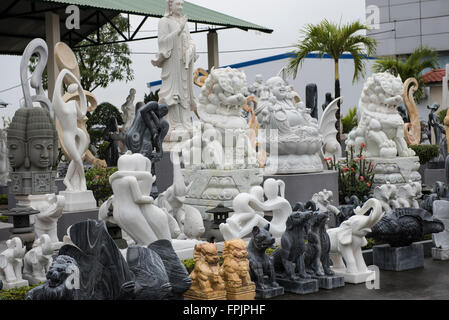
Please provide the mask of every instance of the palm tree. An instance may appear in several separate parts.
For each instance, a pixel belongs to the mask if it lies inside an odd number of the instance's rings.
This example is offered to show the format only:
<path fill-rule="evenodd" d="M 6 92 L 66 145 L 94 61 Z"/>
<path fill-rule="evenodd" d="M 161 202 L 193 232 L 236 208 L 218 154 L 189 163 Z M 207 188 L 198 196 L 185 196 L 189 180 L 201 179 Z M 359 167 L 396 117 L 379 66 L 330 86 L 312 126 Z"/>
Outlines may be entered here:
<path fill-rule="evenodd" d="M 428 68 L 434 69 L 439 67 L 439 65 L 437 52 L 428 47 L 419 47 L 406 59 L 402 59 L 400 60 L 394 57 L 387 57 L 377 60 L 373 67 L 374 72 L 389 72 L 396 76 L 399 75 L 403 81 L 412 77 L 418 80 L 419 89 L 415 93 L 415 100 L 419 103 L 424 97 L 422 77 L 423 71 Z"/>
<path fill-rule="evenodd" d="M 303 63 L 307 55 L 316 51 L 321 58 L 326 54 L 330 55 L 334 59 L 335 73 L 335 98 L 340 97 L 340 90 L 339 59 L 343 53 L 348 52 L 353 56 L 354 66 L 353 82 L 354 82 L 365 75 L 365 55 L 370 56 L 374 54 L 376 50 L 377 42 L 375 39 L 365 35 L 356 33 L 365 30 L 369 30 L 369 27 L 358 21 L 346 24 L 335 24 L 325 19 L 317 25 L 312 24 L 308 24 L 300 31 L 304 37 L 303 41 L 299 40 L 295 47 L 298 49 L 294 53 L 295 57 L 290 59 L 288 67 L 289 73 L 293 73 L 293 78 L 296 78 L 299 66 Z M 339 108 L 336 115 L 337 121 L 336 127 L 340 133 L 340 101 L 338 104 Z M 340 135 L 337 135 L 338 141 L 340 141 Z"/>

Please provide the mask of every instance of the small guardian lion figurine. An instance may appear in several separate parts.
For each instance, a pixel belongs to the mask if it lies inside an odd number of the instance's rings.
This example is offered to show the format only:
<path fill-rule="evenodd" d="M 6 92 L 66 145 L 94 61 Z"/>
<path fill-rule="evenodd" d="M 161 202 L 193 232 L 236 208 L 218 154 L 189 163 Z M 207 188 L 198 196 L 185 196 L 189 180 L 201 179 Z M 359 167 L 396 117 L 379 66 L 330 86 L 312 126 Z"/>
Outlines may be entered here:
<path fill-rule="evenodd" d="M 250 266 L 248 258 L 248 254 L 245 241 L 241 239 L 234 239 L 225 241 L 223 249 L 223 255 L 224 261 L 220 272 L 226 285 L 227 295 L 228 300 L 247 300 L 254 299 L 255 295 L 255 284 L 251 281 L 250 272 Z"/>

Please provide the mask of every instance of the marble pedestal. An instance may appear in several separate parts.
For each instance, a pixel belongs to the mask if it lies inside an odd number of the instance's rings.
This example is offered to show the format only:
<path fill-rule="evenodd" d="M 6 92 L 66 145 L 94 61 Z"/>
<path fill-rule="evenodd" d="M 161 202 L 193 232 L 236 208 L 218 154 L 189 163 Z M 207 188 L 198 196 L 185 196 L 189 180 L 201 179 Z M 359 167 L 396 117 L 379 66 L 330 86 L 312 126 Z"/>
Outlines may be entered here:
<path fill-rule="evenodd" d="M 357 284 L 364 283 L 374 280 L 376 275 L 374 271 L 368 270 L 367 272 L 353 273 L 349 273 L 344 269 L 339 269 L 331 267 L 333 271 L 334 271 L 336 276 L 339 276 L 344 277 L 344 282 L 347 283 Z"/>
<path fill-rule="evenodd" d="M 412 157 L 381 158 L 374 157 L 365 159 L 371 161 L 374 165 L 375 175 L 373 185 L 373 189 L 378 186 L 388 183 L 400 186 L 411 181 L 412 182 L 421 182 L 421 176 L 419 172 L 420 165 L 418 156 L 414 156 Z"/>
<path fill-rule="evenodd" d="M 256 293 L 255 288 L 255 284 L 252 284 L 247 286 L 239 288 L 227 288 L 226 292 L 227 294 L 227 300 L 254 300 Z"/>
<path fill-rule="evenodd" d="M 271 155 L 268 157 L 264 171 L 268 175 L 281 174 L 304 173 L 308 173 L 321 172 L 323 169 L 323 163 L 320 157 L 316 154 L 308 155 L 310 154 L 301 155 L 297 155 L 291 154 L 289 155 Z"/>
<path fill-rule="evenodd" d="M 314 279 L 304 279 L 296 280 L 287 279 L 283 277 L 276 276 L 276 281 L 280 286 L 284 287 L 284 291 L 287 292 L 298 294 L 307 294 L 311 293 L 318 292 L 319 289 L 318 280 Z"/>
<path fill-rule="evenodd" d="M 428 186 L 432 186 L 438 181 L 444 181 L 445 179 L 445 168 L 439 169 L 424 168 L 422 171 L 423 172 L 422 177 L 422 183 Z"/>
<path fill-rule="evenodd" d="M 9 290 L 15 288 L 25 287 L 29 286 L 29 282 L 27 280 L 23 279 L 22 280 L 18 280 L 14 282 L 11 282 L 9 283 L 4 280 L 2 280 L 3 282 L 3 290 Z"/>
<path fill-rule="evenodd" d="M 201 292 L 193 291 L 189 289 L 184 295 L 184 298 L 188 300 L 225 300 L 227 299 L 227 295 L 225 290 L 208 292 L 207 293 Z"/>
<path fill-rule="evenodd" d="M 443 248 L 445 249 L 439 248 L 432 248 L 431 250 L 432 258 L 435 260 L 449 260 L 449 248 Z"/>
<path fill-rule="evenodd" d="M 373 264 L 383 270 L 400 271 L 408 270 L 417 268 L 424 267 L 424 249 L 422 243 L 414 243 L 409 246 L 401 247 L 391 247 L 388 245 L 379 245 L 373 247 Z"/>
<path fill-rule="evenodd" d="M 248 192 L 252 186 L 261 185 L 263 178 L 258 168 L 251 169 L 227 170 L 203 169 L 181 169 L 186 185 L 192 184 L 186 197 L 185 203 L 196 207 L 201 213 L 204 220 L 213 220 L 213 214 L 207 214 L 205 211 L 216 207 L 217 205 L 222 204 L 226 207 L 232 207 L 232 202 L 235 196 L 244 192 Z"/>
<path fill-rule="evenodd" d="M 312 278 L 318 280 L 318 283 L 319 289 L 334 289 L 339 287 L 343 287 L 345 284 L 345 279 L 343 276 L 339 276 L 333 275 L 335 276 L 312 276 Z"/>
<path fill-rule="evenodd" d="M 268 288 L 261 290 L 263 289 L 256 289 L 256 299 L 269 299 L 274 297 L 279 296 L 284 294 L 284 288 L 282 287 L 278 287 L 274 288 Z"/>
<path fill-rule="evenodd" d="M 96 201 L 91 190 L 87 190 L 85 191 L 78 191 L 74 192 L 70 191 L 60 191 L 58 195 L 64 196 L 65 200 L 64 212 L 75 212 L 79 211 L 96 209 L 97 205 Z"/>

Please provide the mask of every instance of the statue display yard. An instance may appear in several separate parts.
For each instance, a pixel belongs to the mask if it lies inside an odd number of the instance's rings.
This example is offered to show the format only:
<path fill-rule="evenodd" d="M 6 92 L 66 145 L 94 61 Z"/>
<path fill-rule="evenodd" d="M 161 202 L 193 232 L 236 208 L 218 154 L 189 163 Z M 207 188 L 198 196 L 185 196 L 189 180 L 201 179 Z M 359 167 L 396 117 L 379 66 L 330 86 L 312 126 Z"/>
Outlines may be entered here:
<path fill-rule="evenodd" d="M 373 187 L 387 183 L 399 185 L 409 182 L 421 182 L 421 177 L 418 171 L 420 166 L 419 161 L 413 150 L 408 147 L 404 137 L 404 122 L 397 110 L 398 105 L 403 101 L 403 84 L 401 79 L 386 72 L 373 74 L 365 83 L 357 110 L 358 125 L 348 135 L 346 142 L 346 149 L 354 147 L 354 152 L 358 153 L 364 144 L 363 155 L 376 166 Z"/>
<path fill-rule="evenodd" d="M 259 82 L 253 85 L 253 93 L 258 102 L 255 112 L 258 122 L 263 130 L 258 137 L 264 142 L 260 143 L 269 154 L 265 168 L 265 173 L 275 174 L 323 172 L 322 156 L 341 156 L 341 148 L 336 139 L 335 118 L 338 100 L 333 101 L 324 112 L 319 122 L 310 115 L 310 109 L 306 108 L 304 104 L 298 100 L 291 87 L 280 77 L 276 76 L 269 79 L 263 84 L 259 78 Z"/>

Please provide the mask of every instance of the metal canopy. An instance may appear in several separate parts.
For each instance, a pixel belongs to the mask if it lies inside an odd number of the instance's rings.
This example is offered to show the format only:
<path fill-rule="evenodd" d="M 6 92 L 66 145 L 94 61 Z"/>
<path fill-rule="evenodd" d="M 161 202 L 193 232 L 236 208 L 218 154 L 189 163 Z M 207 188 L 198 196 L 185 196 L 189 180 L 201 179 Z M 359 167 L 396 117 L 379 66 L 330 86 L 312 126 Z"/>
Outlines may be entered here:
<path fill-rule="evenodd" d="M 87 40 L 90 45 L 101 45 L 107 43 L 100 43 L 96 37 L 88 37 L 96 32 L 104 24 L 109 23 L 113 26 L 111 19 L 121 13 L 125 13 L 142 16 L 142 20 L 137 29 L 132 32 L 121 33 L 121 39 L 115 42 L 125 42 L 157 38 L 157 36 L 143 37 L 137 37 L 138 32 L 146 20 L 150 17 L 161 18 L 165 10 L 165 0 L 28 0 L 0 0 L 0 54 L 21 55 L 27 44 L 34 38 L 46 38 L 45 21 L 45 12 L 52 12 L 60 16 L 61 39 L 71 47 L 76 48 L 78 43 L 83 40 Z M 190 33 L 206 32 L 213 30 L 233 28 L 239 28 L 243 30 L 256 30 L 267 33 L 274 31 L 209 9 L 185 2 L 184 7 L 184 13 L 189 17 L 189 21 L 195 23 L 195 29 Z M 77 5 L 80 9 L 80 30 L 67 30 L 65 25 L 66 9 L 69 4 Z M 202 30 L 197 28 L 197 23 L 210 25 L 210 29 Z"/>

